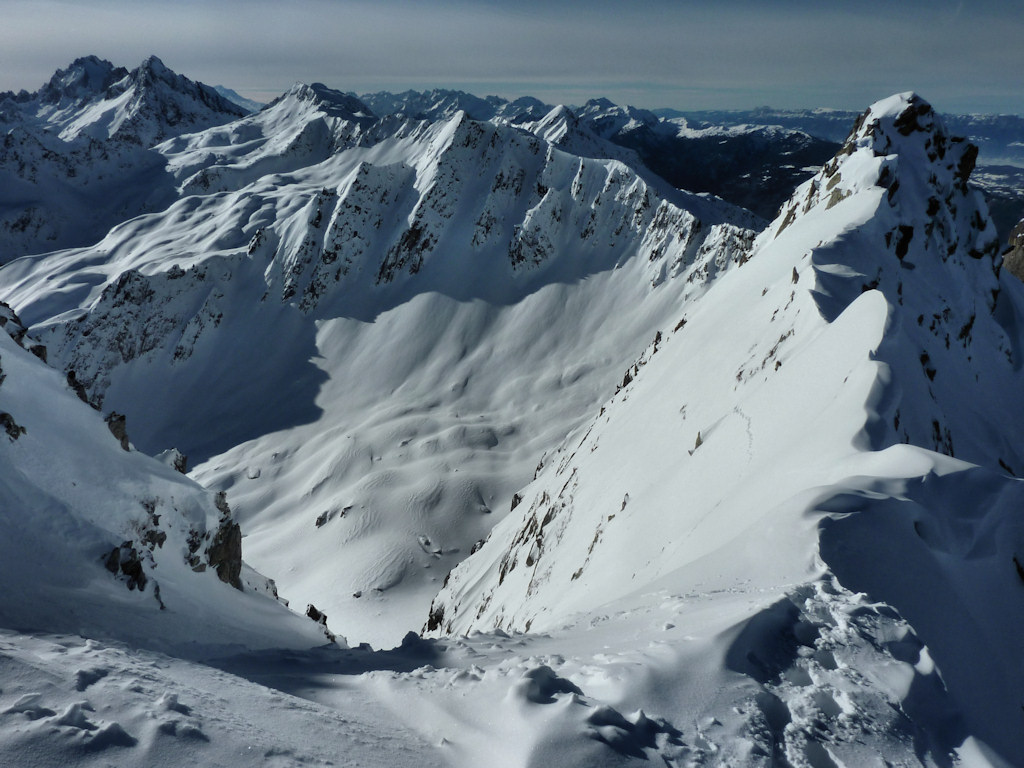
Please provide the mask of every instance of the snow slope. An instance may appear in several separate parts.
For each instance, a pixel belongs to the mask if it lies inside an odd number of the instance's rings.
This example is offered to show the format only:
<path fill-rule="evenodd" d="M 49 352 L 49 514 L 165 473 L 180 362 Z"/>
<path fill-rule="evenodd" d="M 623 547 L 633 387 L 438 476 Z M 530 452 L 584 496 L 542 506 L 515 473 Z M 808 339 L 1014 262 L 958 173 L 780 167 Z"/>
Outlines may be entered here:
<path fill-rule="evenodd" d="M 454 570 L 433 606 L 426 629 L 450 634 L 490 628 L 550 632 L 572 615 L 607 611 L 609 604 L 636 604 L 652 591 L 757 594 L 734 620 L 753 643 L 749 652 L 725 656 L 725 664 L 750 675 L 776 698 L 779 675 L 818 680 L 816 662 L 797 663 L 769 645 L 787 636 L 817 654 L 828 634 L 818 627 L 809 632 L 793 609 L 809 591 L 835 596 L 835 583 L 889 605 L 887 616 L 907 619 L 919 640 L 895 637 L 875 650 L 917 665 L 900 703 L 919 728 L 919 748 L 941 764 L 950 749 L 981 750 L 1011 763 L 1023 753 L 1017 697 L 1024 679 L 1016 642 L 1024 626 L 1020 561 L 1024 548 L 1019 509 L 1024 491 L 1012 472 L 1022 459 L 1016 440 L 1024 417 L 1013 396 L 1020 386 L 1020 315 L 1024 299 L 1019 281 L 1000 275 L 995 234 L 979 194 L 967 188 L 973 149 L 948 135 L 930 106 L 911 93 L 875 103 L 862 117 L 835 160 L 795 193 L 790 204 L 758 239 L 746 264 L 724 275 L 679 314 L 685 322 L 648 349 L 628 372 L 622 390 L 545 461 L 517 512 L 495 527 L 484 547 Z M 781 749 L 795 765 L 808 738 L 789 703 Z M 832 728 L 822 742 L 831 756 L 810 764 L 841 764 L 844 738 Z M 936 699 L 920 690 L 945 684 L 953 710 L 929 709 Z M 862 596 L 828 597 L 856 616 Z"/>
<path fill-rule="evenodd" d="M 742 260 L 754 233 L 740 227 L 752 217 L 715 200 L 652 186 L 619 162 L 576 157 L 513 127 L 474 122 L 461 113 L 436 123 L 395 118 L 378 122 L 352 97 L 315 85 L 297 87 L 255 116 L 162 144 L 174 177 L 191 193 L 161 213 L 137 218 L 116 227 L 95 247 L 15 260 L 1 272 L 11 303 L 46 338 L 55 365 L 75 372 L 95 404 L 127 414 L 135 443 L 152 454 L 174 446 L 191 457 L 198 481 L 227 493 L 248 535 L 246 553 L 256 567 L 273 573 L 286 597 L 326 611 L 335 629 L 353 639 L 392 644 L 421 621 L 441 579 L 511 506 L 512 493 L 528 481 L 540 454 L 555 445 L 611 392 L 623 366 L 719 272 Z"/>

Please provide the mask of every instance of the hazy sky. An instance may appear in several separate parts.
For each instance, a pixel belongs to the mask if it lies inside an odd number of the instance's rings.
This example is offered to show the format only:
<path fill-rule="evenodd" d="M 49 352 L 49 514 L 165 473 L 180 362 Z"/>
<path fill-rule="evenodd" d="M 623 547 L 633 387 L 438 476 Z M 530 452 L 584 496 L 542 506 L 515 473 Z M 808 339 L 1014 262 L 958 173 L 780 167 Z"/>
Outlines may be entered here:
<path fill-rule="evenodd" d="M 37 89 L 59 68 L 81 55 L 94 54 L 130 68 L 155 53 L 172 69 L 209 84 L 224 84 L 250 97 L 268 101 L 297 81 L 320 81 L 338 89 L 360 92 L 445 87 L 509 97 L 530 94 L 552 103 L 580 103 L 596 95 L 637 106 L 687 109 L 820 106 L 857 109 L 893 92 L 915 89 L 942 111 L 1024 112 L 1024 2 L 1020 0 L 900 0 L 719 0 L 713 3 L 684 0 L 526 0 L 518 3 L 489 0 L 173 0 L 3 0 L 0 39 L 0 90 Z"/>

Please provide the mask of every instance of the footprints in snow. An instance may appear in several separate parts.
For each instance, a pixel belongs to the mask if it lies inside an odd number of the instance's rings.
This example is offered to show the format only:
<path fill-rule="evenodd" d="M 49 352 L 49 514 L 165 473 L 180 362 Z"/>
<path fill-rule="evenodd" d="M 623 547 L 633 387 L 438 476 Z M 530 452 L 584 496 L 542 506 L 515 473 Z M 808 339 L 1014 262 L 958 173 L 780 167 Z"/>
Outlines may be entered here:
<path fill-rule="evenodd" d="M 91 700 L 105 702 L 101 710 L 109 710 L 109 699 L 151 692 L 143 679 L 125 680 L 109 666 L 91 665 L 76 669 L 71 682 L 64 690 L 58 681 L 48 690 L 33 690 L 19 694 L 4 707 L 0 705 L 0 728 L 6 728 L 26 741 L 48 741 L 60 751 L 72 748 L 93 752 L 115 747 L 130 748 L 160 736 L 167 736 L 205 742 L 210 741 L 190 707 L 180 703 L 176 694 L 165 692 L 148 703 L 133 708 L 140 717 L 141 725 L 128 726 L 138 737 L 116 720 L 105 720 L 97 714 L 97 709 L 89 699 L 75 698 L 73 694 L 89 692 Z M 85 647 L 74 649 L 72 653 L 89 653 L 93 650 L 88 643 Z M 0 701 L 19 692 L 9 690 L 0 692 Z M 59 655 L 67 654 L 69 649 L 59 645 L 53 647 Z"/>
<path fill-rule="evenodd" d="M 785 765 L 833 768 L 854 762 L 865 744 L 873 743 L 892 752 L 892 744 L 902 744 L 908 758 L 928 753 L 941 766 L 956 743 L 958 718 L 924 644 L 897 612 L 885 604 L 871 604 L 827 579 L 799 589 L 753 618 L 735 640 L 726 662 L 734 669 L 749 675 L 759 683 L 759 690 L 735 710 L 743 717 L 750 750 L 744 759 L 752 765 Z M 929 705 L 920 708 L 914 695 L 927 688 Z"/>

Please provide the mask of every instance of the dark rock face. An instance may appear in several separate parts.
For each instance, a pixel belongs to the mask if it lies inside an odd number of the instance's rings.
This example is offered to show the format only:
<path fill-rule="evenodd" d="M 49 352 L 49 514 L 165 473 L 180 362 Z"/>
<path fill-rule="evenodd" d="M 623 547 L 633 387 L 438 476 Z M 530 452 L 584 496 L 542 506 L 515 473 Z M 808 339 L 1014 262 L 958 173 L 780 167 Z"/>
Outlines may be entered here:
<path fill-rule="evenodd" d="M 242 562 L 242 538 L 239 524 L 234 521 L 224 491 L 217 494 L 215 502 L 222 515 L 219 526 L 206 552 L 209 565 L 215 569 L 219 579 L 242 591 L 240 575 Z"/>
<path fill-rule="evenodd" d="M 171 448 L 156 455 L 158 460 L 182 474 L 187 474 L 188 470 L 188 457 L 175 448 Z"/>
<path fill-rule="evenodd" d="M 187 474 L 188 457 L 187 456 L 176 451 L 173 461 L 173 468 L 178 472 L 182 474 Z"/>
<path fill-rule="evenodd" d="M 305 615 L 320 625 L 325 635 L 331 643 L 336 642 L 336 635 L 329 630 L 327 626 L 327 615 L 318 609 L 312 604 L 308 604 Z"/>
<path fill-rule="evenodd" d="M 125 415 L 112 411 L 105 420 L 111 432 L 118 440 L 123 450 L 130 451 L 130 444 L 127 433 L 126 426 L 126 419 Z"/>
<path fill-rule="evenodd" d="M 1024 280 L 1024 220 L 1021 220 L 1012 231 L 1009 238 L 1009 249 L 1004 253 L 1003 260 L 1004 267 L 1012 274 L 1020 279 Z"/>
<path fill-rule="evenodd" d="M 307 604 L 306 616 L 312 619 L 314 621 L 326 625 L 327 616 L 312 604 Z"/>
<path fill-rule="evenodd" d="M 0 412 L 0 429 L 2 427 L 12 442 L 16 440 L 22 435 L 26 434 L 26 429 L 16 423 L 13 417 L 8 412 Z"/>
<path fill-rule="evenodd" d="M 81 401 L 95 408 L 96 406 L 89 401 L 88 395 L 84 385 L 78 379 L 74 370 L 68 370 L 66 378 L 67 384 Z"/>
<path fill-rule="evenodd" d="M 104 562 L 106 569 L 115 575 L 122 575 L 125 579 L 129 590 L 138 589 L 140 592 L 144 590 L 148 580 L 143 568 L 142 557 L 130 541 L 126 541 L 114 548 L 105 558 Z"/>

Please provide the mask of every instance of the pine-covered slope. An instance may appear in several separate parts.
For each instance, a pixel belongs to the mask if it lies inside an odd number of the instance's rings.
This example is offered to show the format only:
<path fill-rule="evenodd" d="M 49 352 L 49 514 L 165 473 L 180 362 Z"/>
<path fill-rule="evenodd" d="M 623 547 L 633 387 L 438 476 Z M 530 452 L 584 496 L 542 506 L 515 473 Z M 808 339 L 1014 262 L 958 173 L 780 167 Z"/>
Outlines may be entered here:
<path fill-rule="evenodd" d="M 1020 560 L 1024 558 L 1023 491 L 1014 473 L 1023 458 L 1014 437 L 1024 425 L 1015 396 L 1021 385 L 1021 317 L 1024 295 L 1017 280 L 1001 275 L 995 235 L 979 193 L 967 189 L 974 148 L 948 135 L 929 105 L 911 93 L 878 102 L 863 115 L 839 154 L 805 185 L 755 243 L 748 262 L 718 279 L 627 371 L 621 391 L 542 464 L 516 512 L 496 527 L 480 550 L 450 574 L 425 627 L 432 633 L 462 633 L 475 629 L 553 631 L 571 615 L 600 616 L 664 593 L 747 596 L 735 643 L 720 662 L 757 680 L 764 694 L 785 703 L 773 716 L 792 721 L 775 745 L 791 762 L 812 758 L 814 737 L 799 720 L 800 685 L 824 686 L 836 646 L 820 617 L 843 604 L 848 615 L 866 615 L 860 591 L 912 625 L 855 663 L 859 666 L 916 664 L 896 705 L 916 724 L 919 753 L 938 759 L 977 738 L 1010 764 L 1021 752 L 1018 697 L 1024 678 L 1015 640 L 1024 630 Z M 843 763 L 842 713 L 825 739 L 829 759 Z M 952 710 L 937 703 L 944 682 Z M 707 614 L 689 614 L 696 629 Z"/>

